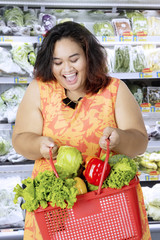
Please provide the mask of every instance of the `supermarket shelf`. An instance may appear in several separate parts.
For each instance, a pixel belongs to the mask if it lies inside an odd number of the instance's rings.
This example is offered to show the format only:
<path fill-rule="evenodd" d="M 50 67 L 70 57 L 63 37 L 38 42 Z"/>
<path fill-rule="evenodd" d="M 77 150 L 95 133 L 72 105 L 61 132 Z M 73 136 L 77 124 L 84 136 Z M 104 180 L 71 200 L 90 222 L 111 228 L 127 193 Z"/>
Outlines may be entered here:
<path fill-rule="evenodd" d="M 125 73 L 110 73 L 110 76 L 119 78 L 120 79 L 140 79 L 138 80 L 143 79 L 155 79 L 160 78 L 160 71 L 158 72 L 148 72 L 142 73 L 144 72 L 129 73 L 131 72 Z"/>
<path fill-rule="evenodd" d="M 132 45 L 143 44 L 156 44 L 160 45 L 160 36 L 100 36 L 102 37 L 97 37 L 98 41 L 104 46 L 120 44 L 128 44 Z M 43 40 L 43 36 L 41 35 L 37 36 L 0 36 L 0 45 L 7 45 L 21 43 L 37 43 L 41 44 Z"/>
<path fill-rule="evenodd" d="M 141 72 L 131 73 L 130 72 L 126 73 L 109 73 L 110 76 L 121 79 L 159 79 L 160 77 L 160 70 L 159 72 L 155 72 L 145 73 Z M 1 76 L 0 79 L 0 84 L 26 84 L 31 82 L 32 80 L 32 78 L 31 77 L 15 76 Z"/>
<path fill-rule="evenodd" d="M 160 151 L 160 141 L 156 140 L 158 141 L 149 141 L 147 149 L 148 152 L 159 151 Z"/>
<path fill-rule="evenodd" d="M 13 164 L 9 165 L 0 165 L 0 173 L 1 177 L 12 176 L 20 176 L 22 180 L 23 179 L 30 177 L 31 177 L 32 172 L 34 164 L 32 162 L 31 164 L 27 164 L 15 165 L 15 163 L 13 168 Z"/>
<path fill-rule="evenodd" d="M 0 123 L 0 130 L 9 130 L 9 131 L 13 129 L 14 124 L 10 123 Z"/>
<path fill-rule="evenodd" d="M 160 112 L 142 112 L 143 119 L 145 120 L 150 119 L 159 120 L 160 118 Z"/>
<path fill-rule="evenodd" d="M 129 45 L 146 44 L 156 44 L 160 45 L 160 36 L 136 36 L 132 35 L 134 36 L 105 36 L 97 37 L 97 38 L 102 45 L 104 46 L 120 44 Z"/>
<path fill-rule="evenodd" d="M 0 79 L 0 84 L 26 84 L 31 82 L 32 80 L 32 78 L 31 77 L 15 76 L 1 76 Z"/>
<path fill-rule="evenodd" d="M 111 1 L 102 0 L 98 1 L 98 5 L 96 0 L 80 0 L 82 1 L 76 0 L 72 1 L 68 0 L 61 0 L 63 1 L 57 0 L 53 0 L 55 1 L 50 0 L 42 1 L 36 0 L 34 1 L 30 0 L 26 1 L 22 0 L 20 1 L 16 1 L 12 0 L 8 1 L 4 0 L 6 1 L 0 1 L 0 5 L 12 5 L 23 6 L 38 7 L 40 6 L 60 8 L 83 8 L 81 9 L 88 8 L 112 8 L 128 8 L 135 9 L 133 8 L 144 9 L 156 9 L 160 8 L 160 4 L 159 0 L 155 0 L 151 2 L 149 1 L 151 0 L 143 0 L 139 1 L 135 0 L 127 1 L 129 0 L 123 0 L 120 4 L 119 0 Z"/>
<path fill-rule="evenodd" d="M 0 45 L 8 45 L 20 43 L 41 43 L 43 39 L 43 36 L 2 36 L 1 34 L 0 39 Z"/>
<path fill-rule="evenodd" d="M 6 228 L 5 231 L 1 231 L 0 234 L 0 240 L 23 240 L 24 232 L 24 230 L 18 230 L 16 231 L 12 229 L 10 230 L 9 228 L 8 232 Z"/>

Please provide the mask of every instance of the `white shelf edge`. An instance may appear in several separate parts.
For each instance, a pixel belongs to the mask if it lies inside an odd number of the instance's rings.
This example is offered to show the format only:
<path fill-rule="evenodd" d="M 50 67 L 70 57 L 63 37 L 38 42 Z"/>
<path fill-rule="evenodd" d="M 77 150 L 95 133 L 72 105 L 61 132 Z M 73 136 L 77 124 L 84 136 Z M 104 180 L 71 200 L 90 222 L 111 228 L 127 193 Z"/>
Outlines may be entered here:
<path fill-rule="evenodd" d="M 97 40 L 104 46 L 120 44 L 127 44 L 131 45 L 144 44 L 156 44 L 160 45 L 160 36 L 138 36 L 96 36 Z M 0 35 L 0 45 L 8 45 L 20 43 L 42 43 L 43 39 L 43 37 L 42 35 L 34 36 L 10 36 Z"/>
<path fill-rule="evenodd" d="M 31 82 L 32 80 L 32 78 L 31 77 L 19 76 L 0 76 L 0 84 L 26 84 Z"/>

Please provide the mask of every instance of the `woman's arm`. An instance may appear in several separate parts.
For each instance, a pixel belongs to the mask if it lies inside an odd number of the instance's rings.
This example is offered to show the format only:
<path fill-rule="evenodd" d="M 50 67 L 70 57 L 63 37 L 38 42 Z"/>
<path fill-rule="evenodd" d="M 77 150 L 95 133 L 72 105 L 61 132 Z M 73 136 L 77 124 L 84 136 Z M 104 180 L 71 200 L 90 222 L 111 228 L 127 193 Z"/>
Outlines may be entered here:
<path fill-rule="evenodd" d="M 42 136 L 43 122 L 43 120 L 40 107 L 40 96 L 38 84 L 36 80 L 33 80 L 29 85 L 26 91 L 21 103 L 20 104 L 17 113 L 15 125 L 13 130 L 12 141 L 13 146 L 17 153 L 21 154 L 22 155 L 31 160 L 39 159 L 43 157 L 48 158 L 49 158 L 49 147 L 55 147 L 55 152 L 57 148 L 54 143 L 52 139 L 44 136 Z"/>
<path fill-rule="evenodd" d="M 133 95 L 123 81 L 120 81 L 119 89 L 118 90 L 115 108 L 115 116 L 118 128 L 117 129 L 109 127 L 106 128 L 102 137 L 100 140 L 100 147 L 105 148 L 106 143 L 105 139 L 109 137 L 110 139 L 110 149 L 120 154 L 124 154 L 128 156 L 133 157 L 139 154 L 141 154 L 146 150 L 148 142 L 148 138 L 144 123 L 140 109 L 140 108 Z"/>

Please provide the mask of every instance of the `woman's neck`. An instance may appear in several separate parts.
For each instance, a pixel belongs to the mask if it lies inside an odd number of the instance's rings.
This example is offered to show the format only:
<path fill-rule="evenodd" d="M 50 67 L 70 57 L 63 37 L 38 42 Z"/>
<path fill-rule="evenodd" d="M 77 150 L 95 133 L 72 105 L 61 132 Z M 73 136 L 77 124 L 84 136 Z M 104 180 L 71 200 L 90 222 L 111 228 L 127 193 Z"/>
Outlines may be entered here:
<path fill-rule="evenodd" d="M 83 98 L 85 96 L 85 92 L 73 91 L 66 90 L 66 95 L 70 100 L 74 101 L 78 101 L 79 98 Z"/>

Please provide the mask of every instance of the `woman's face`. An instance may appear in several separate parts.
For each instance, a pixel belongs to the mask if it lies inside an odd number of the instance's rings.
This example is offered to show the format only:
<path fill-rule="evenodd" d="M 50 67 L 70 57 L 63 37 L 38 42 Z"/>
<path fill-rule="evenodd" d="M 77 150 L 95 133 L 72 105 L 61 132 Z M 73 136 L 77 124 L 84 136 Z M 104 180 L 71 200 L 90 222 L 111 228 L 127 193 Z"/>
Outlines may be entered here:
<path fill-rule="evenodd" d="M 69 38 L 64 38 L 62 39 L 57 41 L 55 45 L 55 48 L 53 54 L 53 73 L 58 82 L 66 89 L 72 92 L 83 92 L 84 90 L 84 86 L 86 79 L 86 59 L 85 54 L 82 48 L 73 40 Z"/>

